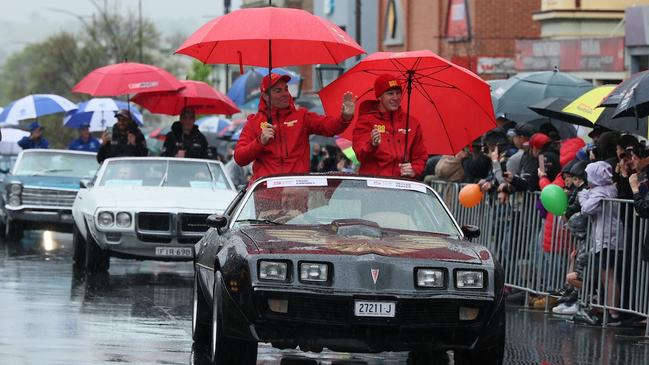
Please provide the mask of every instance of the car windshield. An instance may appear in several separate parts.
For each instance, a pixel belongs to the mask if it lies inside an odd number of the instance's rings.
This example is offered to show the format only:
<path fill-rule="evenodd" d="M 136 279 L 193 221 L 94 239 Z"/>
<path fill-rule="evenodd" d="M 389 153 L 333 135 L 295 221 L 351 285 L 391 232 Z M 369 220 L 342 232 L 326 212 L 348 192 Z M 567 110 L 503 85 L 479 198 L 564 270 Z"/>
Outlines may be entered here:
<path fill-rule="evenodd" d="M 156 159 L 148 159 L 144 160 L 117 160 L 108 162 L 97 186 L 116 186 L 177 187 L 211 189 L 232 189 L 221 166 L 215 163 L 192 161 Z"/>
<path fill-rule="evenodd" d="M 94 175 L 98 167 L 98 163 L 94 154 L 88 154 L 57 152 L 44 150 L 42 151 L 31 151 L 23 154 L 17 162 L 14 168 L 13 175 L 44 176 L 87 177 L 90 177 Z"/>
<path fill-rule="evenodd" d="M 337 219 L 361 219 L 374 222 L 383 228 L 430 232 L 459 236 L 459 231 L 437 196 L 423 185 L 418 183 L 384 179 L 357 179 L 330 177 L 305 177 L 303 178 L 274 178 L 258 184 L 248 197 L 235 220 L 235 225 L 248 224 L 290 224 L 301 225 L 328 224 Z"/>

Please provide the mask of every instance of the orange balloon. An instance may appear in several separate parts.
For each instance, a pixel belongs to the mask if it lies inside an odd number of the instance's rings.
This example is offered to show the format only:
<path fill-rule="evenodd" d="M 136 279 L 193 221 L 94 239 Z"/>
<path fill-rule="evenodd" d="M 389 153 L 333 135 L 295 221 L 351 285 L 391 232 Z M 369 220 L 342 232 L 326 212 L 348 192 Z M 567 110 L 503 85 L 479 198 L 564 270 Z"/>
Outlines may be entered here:
<path fill-rule="evenodd" d="M 460 190 L 458 198 L 461 205 L 465 207 L 470 208 L 474 207 L 479 204 L 482 199 L 483 194 L 478 184 L 468 184 Z"/>

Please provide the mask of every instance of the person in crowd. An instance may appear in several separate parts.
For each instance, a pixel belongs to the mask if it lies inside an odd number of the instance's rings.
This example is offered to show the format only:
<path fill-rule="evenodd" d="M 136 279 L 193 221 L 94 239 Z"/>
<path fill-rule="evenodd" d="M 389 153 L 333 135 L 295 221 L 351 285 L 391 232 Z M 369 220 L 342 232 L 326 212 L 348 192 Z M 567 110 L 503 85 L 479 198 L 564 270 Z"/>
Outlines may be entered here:
<path fill-rule="evenodd" d="M 194 109 L 186 107 L 181 110 L 180 120 L 173 123 L 170 132 L 167 133 L 161 156 L 167 157 L 194 158 L 204 159 L 208 158 L 208 144 L 205 137 L 195 124 L 196 118 Z"/>
<path fill-rule="evenodd" d="M 89 123 L 84 123 L 78 129 L 79 133 L 79 137 L 71 142 L 68 147 L 69 150 L 83 151 L 90 152 L 97 152 L 101 146 L 101 142 L 90 134 L 89 127 L 90 127 Z"/>
<path fill-rule="evenodd" d="M 403 91 L 401 83 L 394 76 L 387 74 L 381 74 L 374 81 L 374 95 L 377 100 L 366 100 L 359 106 L 359 115 L 353 133 L 353 148 L 360 163 L 359 174 L 387 176 L 418 178 L 423 174 L 428 155 L 423 139 L 422 129 L 418 120 L 411 115 L 408 122 L 408 130 L 406 135 L 406 113 L 401 107 L 401 102 Z"/>
<path fill-rule="evenodd" d="M 33 121 L 29 126 L 30 135 L 22 138 L 17 143 L 23 150 L 32 149 L 49 149 L 49 143 L 43 135 L 44 131 L 44 127 L 37 121 Z"/>
<path fill-rule="evenodd" d="M 593 241 L 593 246 L 592 250 L 595 254 L 595 267 L 599 275 L 599 279 L 601 283 L 607 282 L 612 284 L 616 282 L 615 268 L 618 256 L 615 252 L 618 248 L 618 238 L 617 231 L 619 222 L 615 207 L 603 208 L 603 199 L 617 198 L 617 189 L 613 181 L 613 168 L 607 161 L 597 161 L 586 165 L 586 171 L 589 188 L 579 192 L 579 202 L 582 208 L 581 213 L 587 215 L 591 218 L 591 229 L 590 236 Z M 583 311 L 575 314 L 574 322 L 597 325 L 602 323 L 603 315 Z M 602 286 L 601 287 L 604 292 L 599 294 L 606 296 L 607 303 L 611 306 L 616 306 L 619 302 L 619 285 L 614 285 Z M 621 324 L 619 313 L 613 309 L 609 309 L 607 313 L 608 317 L 608 325 L 612 326 Z"/>
<path fill-rule="evenodd" d="M 535 133 L 529 140 L 529 151 L 525 154 L 521 160 L 521 171 L 520 175 L 514 175 L 508 171 L 504 174 L 505 184 L 500 186 L 498 191 L 503 191 L 508 194 L 517 191 L 540 191 L 539 180 L 539 171 L 550 180 L 554 179 L 560 171 L 560 162 L 555 145 L 547 135 L 540 133 Z M 532 167 L 536 170 L 531 171 Z"/>
<path fill-rule="evenodd" d="M 512 143 L 517 150 L 506 162 L 506 169 L 512 176 L 520 175 L 523 155 L 529 150 L 529 140 L 535 132 L 534 128 L 528 124 L 520 124 L 507 132 L 510 137 L 511 135 Z"/>
<path fill-rule="evenodd" d="M 317 172 L 318 170 L 318 166 L 320 162 L 322 159 L 322 149 L 319 143 L 315 143 L 311 146 L 312 150 L 310 161 L 310 171 L 313 172 Z"/>
<path fill-rule="evenodd" d="M 125 109 L 120 109 L 115 115 L 117 121 L 111 130 L 106 130 L 102 136 L 101 141 L 101 146 L 97 155 L 97 161 L 101 164 L 105 159 L 113 157 L 134 156 L 148 156 L 148 151 L 146 141 L 143 134 L 134 121 L 129 110 Z"/>
<path fill-rule="evenodd" d="M 633 152 L 633 157 L 635 172 L 629 176 L 629 184 L 633 194 L 633 198 L 634 210 L 640 217 L 645 219 L 649 218 L 649 183 L 647 179 L 649 172 L 649 150 L 640 147 L 638 150 Z M 645 237 L 642 245 L 640 249 L 642 259 L 645 261 L 649 261 L 649 232 Z"/>
<path fill-rule="evenodd" d="M 260 177 L 282 173 L 308 173 L 310 168 L 310 155 L 309 134 L 318 134 L 330 137 L 343 132 L 352 120 L 355 108 L 355 99 L 349 91 L 342 96 L 342 114 L 338 117 L 323 116 L 310 112 L 304 108 L 296 109 L 293 99 L 288 90 L 287 83 L 291 76 L 271 73 L 262 79 L 260 88 L 261 94 L 258 113 L 250 115 L 237 144 L 234 155 L 234 159 L 241 167 L 253 163 L 253 181 Z M 271 120 L 267 120 L 270 108 Z"/>
<path fill-rule="evenodd" d="M 322 159 L 318 165 L 317 172 L 331 172 L 338 171 L 338 163 L 342 154 L 341 150 L 336 146 L 330 145 L 326 145 L 322 147 Z"/>

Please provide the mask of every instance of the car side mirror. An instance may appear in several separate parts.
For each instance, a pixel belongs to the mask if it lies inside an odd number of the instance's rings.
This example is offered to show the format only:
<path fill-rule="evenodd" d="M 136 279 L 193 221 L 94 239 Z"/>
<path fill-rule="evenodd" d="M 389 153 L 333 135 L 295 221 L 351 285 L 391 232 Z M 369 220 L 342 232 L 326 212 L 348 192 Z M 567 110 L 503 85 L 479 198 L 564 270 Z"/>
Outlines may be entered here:
<path fill-rule="evenodd" d="M 86 189 L 92 186 L 91 180 L 89 179 L 81 179 L 79 183 L 79 187 L 82 189 Z"/>
<path fill-rule="evenodd" d="M 9 169 L 0 169 L 0 173 L 7 174 L 9 173 Z"/>
<path fill-rule="evenodd" d="M 471 240 L 480 236 L 480 228 L 474 225 L 462 225 L 461 229 L 466 239 Z"/>
<path fill-rule="evenodd" d="M 212 214 L 207 217 L 206 220 L 208 227 L 216 228 L 219 234 L 221 233 L 222 228 L 226 227 L 228 223 L 228 219 L 226 216 L 219 214 Z"/>

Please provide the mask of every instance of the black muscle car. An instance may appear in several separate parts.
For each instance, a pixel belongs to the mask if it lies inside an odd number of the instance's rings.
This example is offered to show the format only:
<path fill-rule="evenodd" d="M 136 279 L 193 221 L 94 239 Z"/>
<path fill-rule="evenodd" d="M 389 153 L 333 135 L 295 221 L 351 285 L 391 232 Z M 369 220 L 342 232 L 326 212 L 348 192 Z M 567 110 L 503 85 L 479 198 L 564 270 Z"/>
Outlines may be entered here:
<path fill-rule="evenodd" d="M 210 229 L 196 245 L 193 309 L 193 340 L 210 346 L 214 364 L 256 364 L 257 342 L 268 342 L 280 349 L 297 348 L 317 352 L 325 348 L 335 351 L 357 352 L 410 351 L 410 363 L 426 364 L 434 356 L 452 348 L 456 364 L 501 364 L 504 350 L 505 324 L 502 269 L 487 248 L 467 241 L 480 233 L 474 226 L 460 228 L 437 194 L 428 185 L 408 180 L 342 175 L 298 175 L 263 178 L 239 194 L 223 214 L 208 217 Z"/>

